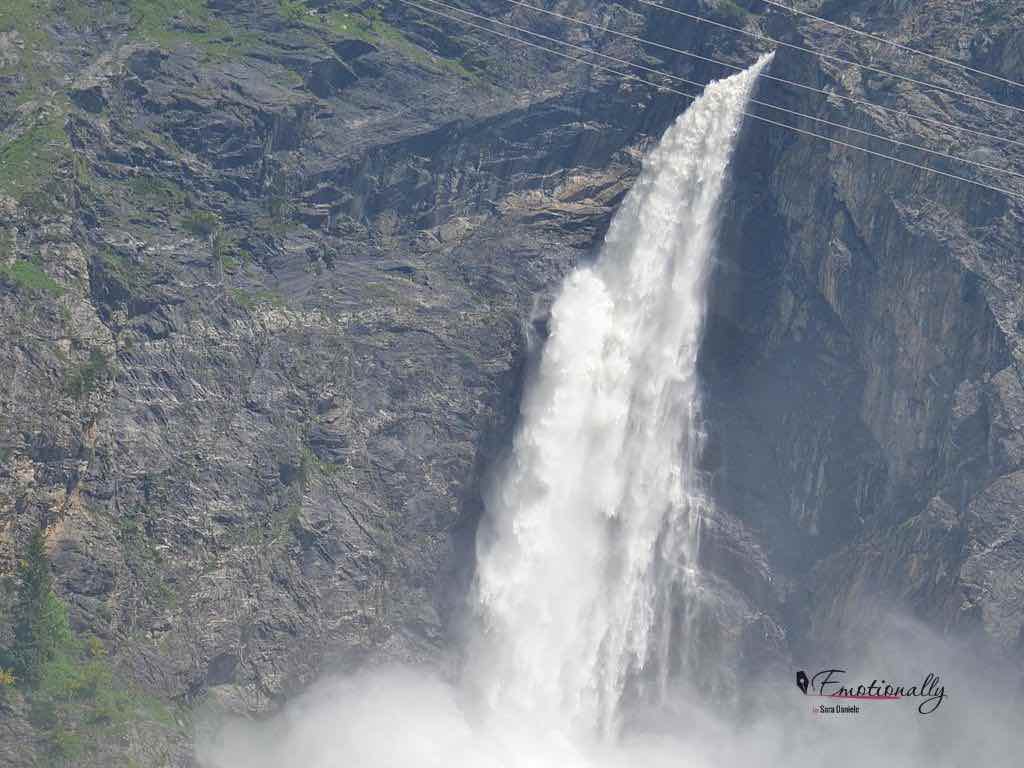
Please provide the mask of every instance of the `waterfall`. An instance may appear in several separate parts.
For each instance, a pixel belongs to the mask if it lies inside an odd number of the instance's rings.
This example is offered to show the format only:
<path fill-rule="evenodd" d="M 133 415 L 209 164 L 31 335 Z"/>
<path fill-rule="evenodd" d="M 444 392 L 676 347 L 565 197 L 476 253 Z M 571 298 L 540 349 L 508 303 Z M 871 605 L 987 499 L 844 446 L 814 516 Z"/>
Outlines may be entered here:
<path fill-rule="evenodd" d="M 476 599 L 484 631 L 473 674 L 489 711 L 582 733 L 613 735 L 618 727 L 620 704 L 628 685 L 641 674 L 667 677 L 672 603 L 668 589 L 691 595 L 700 583 L 696 557 L 702 511 L 708 503 L 694 467 L 701 450 L 700 400 L 696 364 L 705 310 L 705 285 L 714 244 L 718 205 L 734 144 L 755 78 L 771 57 L 766 56 L 745 72 L 714 83 L 672 125 L 646 159 L 640 177 L 615 216 L 596 263 L 571 272 L 553 306 L 549 335 L 536 373 L 526 389 L 510 458 L 488 501 L 486 523 L 479 536 Z"/>

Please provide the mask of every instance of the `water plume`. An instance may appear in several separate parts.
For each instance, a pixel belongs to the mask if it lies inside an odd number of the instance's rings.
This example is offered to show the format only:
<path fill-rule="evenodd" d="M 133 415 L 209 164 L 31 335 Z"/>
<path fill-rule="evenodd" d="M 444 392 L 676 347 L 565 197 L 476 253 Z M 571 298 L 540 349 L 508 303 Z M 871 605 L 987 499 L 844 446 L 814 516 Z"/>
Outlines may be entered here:
<path fill-rule="evenodd" d="M 600 733 L 612 739 L 619 729 L 618 712 L 625 689 L 642 669 L 659 669 L 663 688 L 667 683 L 668 631 L 653 631 L 672 623 L 672 605 L 665 598 L 673 584 L 693 595 L 698 577 L 696 558 L 702 509 L 709 503 L 695 468 L 702 441 L 697 359 L 705 311 L 705 285 L 714 246 L 718 206 L 736 138 L 752 86 L 770 57 L 765 56 L 746 72 L 708 86 L 703 95 L 676 120 L 644 162 L 641 175 L 616 214 L 596 263 L 576 270 L 567 279 L 551 310 L 550 332 L 537 373 L 525 392 L 511 458 L 487 506 L 486 524 L 479 539 L 476 593 L 484 630 L 473 675 L 489 711 L 550 726 L 559 723 L 569 733 Z"/>

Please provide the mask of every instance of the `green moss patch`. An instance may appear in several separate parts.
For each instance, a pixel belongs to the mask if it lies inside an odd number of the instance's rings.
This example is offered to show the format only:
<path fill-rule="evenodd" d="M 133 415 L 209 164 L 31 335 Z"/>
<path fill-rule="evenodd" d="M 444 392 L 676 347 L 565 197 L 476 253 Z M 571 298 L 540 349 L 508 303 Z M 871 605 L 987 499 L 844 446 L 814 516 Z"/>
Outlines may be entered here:
<path fill-rule="evenodd" d="M 0 191 L 5 193 L 32 207 L 44 207 L 44 201 L 36 199 L 54 180 L 59 170 L 60 164 L 70 156 L 70 146 L 63 128 L 64 120 L 64 111 L 54 109 L 14 139 L 0 146 Z"/>
<path fill-rule="evenodd" d="M 38 264 L 27 261 L 19 261 L 12 265 L 0 267 L 0 278 L 9 283 L 21 292 L 33 292 L 57 297 L 63 293 L 63 289 L 58 283 L 48 276 Z"/>
<path fill-rule="evenodd" d="M 278 308 L 286 306 L 284 300 L 279 294 L 272 291 L 263 289 L 252 290 L 248 290 L 241 288 L 235 288 L 231 292 L 233 298 L 240 306 L 251 309 L 261 305 L 267 305 Z"/>
<path fill-rule="evenodd" d="M 64 381 L 64 392 L 76 399 L 81 399 L 93 391 L 113 375 L 113 366 L 109 358 L 101 350 L 95 349 L 90 350 L 88 359 L 79 365 L 73 367 L 66 373 Z"/>
<path fill-rule="evenodd" d="M 136 35 L 165 47 L 170 47 L 186 42 L 193 44 L 212 56 L 227 57 L 238 54 L 259 42 L 257 36 L 245 30 L 241 30 L 211 12 L 204 0 L 119 0 L 118 5 L 126 6 L 132 20 L 132 30 Z"/>
<path fill-rule="evenodd" d="M 331 32 L 340 37 L 360 40 L 378 46 L 396 50 L 407 58 L 426 68 L 454 74 L 471 80 L 477 76 L 461 62 L 432 54 L 413 42 L 398 28 L 387 22 L 378 8 L 371 8 L 361 11 L 334 11 L 326 14 L 326 23 Z"/>

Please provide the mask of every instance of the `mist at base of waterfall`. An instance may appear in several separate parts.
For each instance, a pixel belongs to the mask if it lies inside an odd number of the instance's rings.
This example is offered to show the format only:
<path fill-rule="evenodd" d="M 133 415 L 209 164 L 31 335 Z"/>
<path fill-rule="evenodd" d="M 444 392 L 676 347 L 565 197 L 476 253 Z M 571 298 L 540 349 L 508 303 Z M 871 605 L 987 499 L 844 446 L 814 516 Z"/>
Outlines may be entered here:
<path fill-rule="evenodd" d="M 815 768 L 824 765 L 846 768 L 873 765 L 907 768 L 999 768 L 1019 765 L 1024 743 L 1020 727 L 1023 703 L 1018 682 L 1000 680 L 1000 669 L 982 666 L 969 647 L 952 644 L 911 621 L 902 621 L 913 629 L 874 642 L 861 663 L 864 669 L 850 668 L 850 680 L 883 674 L 908 682 L 932 672 L 941 676 L 947 697 L 932 715 L 917 714 L 917 701 L 863 702 L 857 715 L 812 715 L 812 707 L 825 700 L 802 695 L 790 677 L 754 680 L 737 696 L 737 708 L 729 715 L 714 712 L 698 692 L 678 692 L 651 712 L 629 712 L 629 725 L 613 745 L 563 733 L 557 725 L 524 717 L 506 718 L 482 710 L 468 688 L 442 680 L 429 670 L 391 666 L 322 681 L 268 720 L 221 719 L 202 722 L 196 750 L 202 768 L 669 768 Z"/>

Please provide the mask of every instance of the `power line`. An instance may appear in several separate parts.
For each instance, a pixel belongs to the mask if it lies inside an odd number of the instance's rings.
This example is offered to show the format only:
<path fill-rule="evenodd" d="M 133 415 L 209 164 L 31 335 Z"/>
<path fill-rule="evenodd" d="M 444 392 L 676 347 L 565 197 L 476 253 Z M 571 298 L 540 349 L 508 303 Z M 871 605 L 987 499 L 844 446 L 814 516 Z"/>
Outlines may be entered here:
<path fill-rule="evenodd" d="M 1016 81 L 945 58 L 929 52 L 911 47 L 872 33 L 828 19 L 821 17 L 774 0 L 759 0 L 768 5 L 791 13 L 818 21 L 828 25 L 869 39 L 876 42 L 891 46 L 902 51 L 927 58 L 964 71 L 983 76 L 1020 88 L 1024 88 L 1024 83 Z"/>
<path fill-rule="evenodd" d="M 755 98 L 750 98 L 751 103 L 798 117 L 816 121 L 821 124 L 890 143 L 894 145 L 911 149 L 998 173 L 1024 178 L 1024 174 L 944 152 L 931 149 L 876 133 L 804 113 Z M 532 36 L 588 54 L 600 57 L 628 67 L 632 67 L 702 89 L 707 85 L 692 80 L 614 56 L 505 22 L 437 0 L 423 0 L 426 2 Z"/>
<path fill-rule="evenodd" d="M 696 21 L 732 31 L 776 45 L 800 51 L 821 58 L 912 83 L 923 87 L 1024 114 L 1024 109 L 984 97 L 966 93 L 947 87 L 892 72 L 873 66 L 773 38 L 758 32 L 753 32 L 698 15 L 647 0 L 635 0 L 640 4 L 663 10 Z"/>
<path fill-rule="evenodd" d="M 867 100 L 841 94 L 762 72 L 758 77 L 809 91 L 856 104 L 866 106 L 925 123 L 1014 145 L 1024 147 L 1024 142 L 979 130 L 918 115 L 911 112 L 877 104 Z M 718 59 L 643 38 L 605 26 L 582 20 L 517 0 L 505 0 L 505 2 L 605 33 L 695 59 L 723 66 L 738 72 L 743 71 L 746 67 Z"/>
<path fill-rule="evenodd" d="M 1024 201 L 1024 194 L 937 169 L 884 153 L 872 150 L 783 123 L 752 113 L 744 111 L 745 116 L 768 124 L 831 143 L 835 145 L 858 151 L 903 165 L 1000 193 L 1012 198 Z M 422 5 L 412 0 L 396 0 L 401 3 L 450 20 L 547 53 L 562 58 L 613 74 L 623 79 L 637 82 L 693 100 L 699 96 L 653 82 L 631 74 L 621 72 L 612 68 L 563 53 L 532 42 L 485 27 Z"/>

